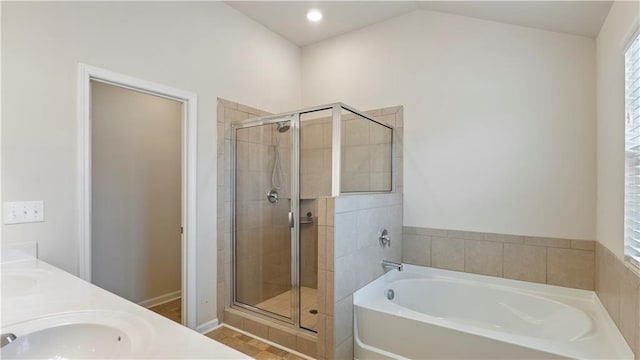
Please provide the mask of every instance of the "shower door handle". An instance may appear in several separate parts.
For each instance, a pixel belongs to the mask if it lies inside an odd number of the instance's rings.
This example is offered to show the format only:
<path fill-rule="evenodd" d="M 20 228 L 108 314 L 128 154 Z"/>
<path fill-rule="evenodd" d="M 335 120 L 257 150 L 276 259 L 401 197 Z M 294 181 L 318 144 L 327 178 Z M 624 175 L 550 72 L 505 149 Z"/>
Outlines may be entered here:
<path fill-rule="evenodd" d="M 290 228 L 294 228 L 294 219 L 293 212 L 290 211 L 288 214 L 288 223 Z"/>

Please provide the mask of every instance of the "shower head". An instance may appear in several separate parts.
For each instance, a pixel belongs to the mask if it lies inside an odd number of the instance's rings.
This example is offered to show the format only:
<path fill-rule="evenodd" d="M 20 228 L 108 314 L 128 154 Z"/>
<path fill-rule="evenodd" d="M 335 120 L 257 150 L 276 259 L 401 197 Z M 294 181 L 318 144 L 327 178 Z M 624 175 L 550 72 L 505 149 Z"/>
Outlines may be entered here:
<path fill-rule="evenodd" d="M 277 123 L 277 129 L 279 133 L 284 133 L 288 131 L 290 127 L 290 126 L 289 122 L 280 122 L 282 123 Z"/>

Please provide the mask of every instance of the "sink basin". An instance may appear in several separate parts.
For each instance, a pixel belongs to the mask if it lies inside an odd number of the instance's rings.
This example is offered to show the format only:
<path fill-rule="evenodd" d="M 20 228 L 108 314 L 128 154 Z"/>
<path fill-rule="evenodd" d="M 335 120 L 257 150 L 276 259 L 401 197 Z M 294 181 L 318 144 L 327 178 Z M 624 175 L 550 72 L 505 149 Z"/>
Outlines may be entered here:
<path fill-rule="evenodd" d="M 9 293 L 18 293 L 27 291 L 34 287 L 37 283 L 37 277 L 29 275 L 13 274 L 2 274 L 2 292 L 6 294 Z"/>
<path fill-rule="evenodd" d="M 49 272 L 42 270 L 33 270 L 27 271 L 3 269 L 1 276 L 1 288 L 3 296 L 11 296 L 23 294 L 28 292 L 37 286 L 41 278 Z"/>
<path fill-rule="evenodd" d="M 90 324 L 70 324 L 45 329 L 19 336 L 14 342 L 1 349 L 2 358 L 29 359 L 53 358 L 57 359 L 68 358 L 118 358 L 127 357 L 131 352 L 131 341 L 127 335 L 118 329 L 104 325 Z"/>
<path fill-rule="evenodd" d="M 31 320 L 25 322 L 3 327 L 2 332 L 16 334 L 17 340 L 0 349 L 0 358 L 5 359 L 39 359 L 122 358 L 143 357 L 153 336 L 153 329 L 143 320 L 131 314 L 113 311 L 86 311 L 69 313 Z"/>

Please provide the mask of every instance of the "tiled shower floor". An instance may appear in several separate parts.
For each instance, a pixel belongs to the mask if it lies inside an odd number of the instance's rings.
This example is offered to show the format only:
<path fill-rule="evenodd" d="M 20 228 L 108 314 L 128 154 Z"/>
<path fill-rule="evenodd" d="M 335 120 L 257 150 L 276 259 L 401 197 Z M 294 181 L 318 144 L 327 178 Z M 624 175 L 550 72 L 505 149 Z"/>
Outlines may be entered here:
<path fill-rule="evenodd" d="M 302 327 L 312 330 L 317 330 L 317 309 L 317 289 L 305 287 L 301 287 L 301 300 L 302 304 L 301 323 Z M 258 308 L 287 317 L 291 317 L 291 291 L 287 291 L 280 294 L 255 305 Z"/>

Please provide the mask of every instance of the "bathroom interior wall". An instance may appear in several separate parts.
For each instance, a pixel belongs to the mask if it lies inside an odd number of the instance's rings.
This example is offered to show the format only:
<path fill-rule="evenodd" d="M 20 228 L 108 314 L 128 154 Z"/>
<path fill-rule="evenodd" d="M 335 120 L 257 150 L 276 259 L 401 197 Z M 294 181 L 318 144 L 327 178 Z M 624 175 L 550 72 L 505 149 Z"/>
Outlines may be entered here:
<path fill-rule="evenodd" d="M 612 6 L 597 38 L 597 162 L 598 166 L 597 177 L 597 240 L 605 246 L 619 258 L 623 258 L 624 228 L 624 158 L 625 80 L 624 49 L 640 22 L 640 3 L 633 1 L 616 1 Z"/>
<path fill-rule="evenodd" d="M 616 1 L 612 6 L 597 38 L 597 168 L 597 237 L 598 243 L 596 249 L 596 293 L 635 354 L 636 358 L 640 358 L 640 272 L 637 267 L 624 262 L 623 256 L 624 238 L 624 185 L 625 163 L 624 153 L 625 139 L 625 76 L 624 49 L 640 25 L 640 4 L 636 1 Z"/>
<path fill-rule="evenodd" d="M 534 236 L 593 240 L 595 236 L 596 189 L 595 134 L 595 46 L 593 39 L 429 11 L 417 11 L 303 48 L 303 105 L 341 101 L 360 109 L 401 104 L 405 105 L 405 193 L 410 194 L 404 201 L 404 225 L 409 226 Z"/>
<path fill-rule="evenodd" d="M 4 201 L 45 200 L 45 223 L 2 226 L 2 241 L 38 241 L 40 258 L 76 275 L 78 270 L 78 203 L 76 89 L 78 63 L 82 62 L 139 78 L 198 93 L 197 217 L 198 273 L 211 276 L 197 276 L 197 323 L 202 324 L 216 319 L 216 246 L 216 199 L 216 97 L 224 96 L 274 111 L 285 111 L 300 106 L 300 49 L 222 2 L 2 2 L 2 89 L 2 130 L 2 193 Z"/>
<path fill-rule="evenodd" d="M 181 287 L 181 143 L 182 104 L 171 100 L 103 83 L 92 81 L 91 86 L 92 116 L 92 283 L 138 304 L 164 295 L 175 296 Z"/>

